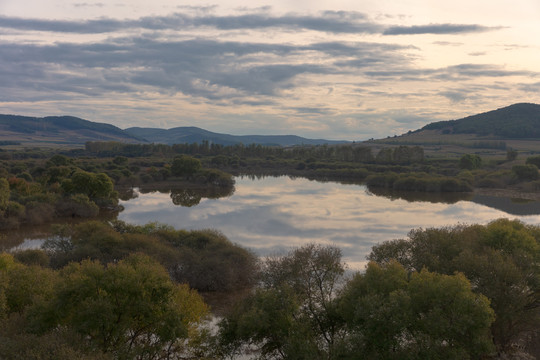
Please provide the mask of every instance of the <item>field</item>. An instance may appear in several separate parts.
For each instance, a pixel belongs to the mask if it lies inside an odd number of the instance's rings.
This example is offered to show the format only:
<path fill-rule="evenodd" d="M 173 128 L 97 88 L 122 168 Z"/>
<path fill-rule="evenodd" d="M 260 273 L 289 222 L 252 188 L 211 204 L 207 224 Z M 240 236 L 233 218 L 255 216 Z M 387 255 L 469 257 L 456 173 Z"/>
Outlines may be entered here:
<path fill-rule="evenodd" d="M 465 154 L 476 154 L 487 160 L 506 159 L 507 150 L 511 149 L 515 150 L 523 157 L 540 153 L 540 139 L 504 139 L 492 137 L 479 137 L 473 134 L 443 134 L 437 130 L 423 130 L 425 131 L 414 132 L 397 137 L 390 137 L 383 139 L 367 141 L 361 144 L 367 145 L 373 148 L 373 152 L 376 153 L 382 148 L 387 146 L 414 145 L 423 146 L 425 157 L 433 159 L 444 158 L 458 158 Z"/>

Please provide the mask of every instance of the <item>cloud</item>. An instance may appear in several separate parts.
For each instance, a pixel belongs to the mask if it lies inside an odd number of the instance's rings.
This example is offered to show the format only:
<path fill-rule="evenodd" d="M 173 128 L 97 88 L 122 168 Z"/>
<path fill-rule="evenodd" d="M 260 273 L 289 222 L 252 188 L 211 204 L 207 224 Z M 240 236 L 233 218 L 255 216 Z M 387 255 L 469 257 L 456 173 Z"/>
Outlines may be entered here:
<path fill-rule="evenodd" d="M 134 19 L 121 20 L 108 18 L 104 18 L 82 21 L 31 19 L 0 16 L 0 27 L 19 30 L 36 31 L 43 31 L 80 34 L 99 34 L 132 29 L 154 30 L 184 30 L 189 29 L 212 28 L 223 30 L 261 30 L 271 28 L 298 30 L 306 30 L 338 34 L 373 34 L 396 35 L 439 34 L 451 34 L 474 33 L 498 30 L 503 27 L 489 27 L 476 24 L 439 24 L 404 26 L 386 26 L 372 20 L 365 14 L 353 11 L 327 11 L 314 15 L 304 15 L 290 14 L 278 16 L 272 15 L 265 11 L 253 11 L 237 15 L 224 15 L 220 16 L 211 14 L 212 7 L 182 7 L 186 10 L 195 10 L 199 15 L 190 15 L 186 13 L 177 13 L 165 16 L 151 16 Z M 80 3 L 75 5 L 79 7 L 98 6 L 103 6 L 103 3 Z"/>
<path fill-rule="evenodd" d="M 328 108 L 322 107 L 291 107 L 293 108 L 289 108 L 297 113 L 297 114 L 302 115 L 308 114 L 309 115 L 317 114 L 318 115 L 327 115 L 332 113 L 332 110 Z"/>
<path fill-rule="evenodd" d="M 470 56 L 483 56 L 487 54 L 486 52 L 471 52 L 467 54 Z"/>
<path fill-rule="evenodd" d="M 440 68 L 425 68 L 421 69 L 409 68 L 397 68 L 394 70 L 387 70 L 365 71 L 366 75 L 377 79 L 389 81 L 391 80 L 396 81 L 408 80 L 413 81 L 451 81 L 481 78 L 500 78 L 516 76 L 533 77 L 540 76 L 540 73 L 527 70 L 506 70 L 503 66 L 488 64 L 461 64 Z"/>
<path fill-rule="evenodd" d="M 439 93 L 439 94 L 447 98 L 452 102 L 455 103 L 459 103 L 467 99 L 467 95 L 463 92 L 455 91 L 443 91 Z"/>
<path fill-rule="evenodd" d="M 523 84 L 519 85 L 519 89 L 525 92 L 531 93 L 535 93 L 535 94 L 540 92 L 540 82 L 535 82 L 537 83 L 533 83 Z"/>
<path fill-rule="evenodd" d="M 405 27 L 388 26 L 389 16 L 378 20 L 362 13 L 350 11 L 328 11 L 311 15 L 295 14 L 274 15 L 269 8 L 243 9 L 231 15 L 217 15 L 214 6 L 178 7 L 179 13 L 130 19 L 52 20 L 0 17 L 0 31 L 5 34 L 0 44 L 0 104 L 4 110 L 14 113 L 31 111 L 35 116 L 61 112 L 91 119 L 109 121 L 120 126 L 147 125 L 153 121 L 176 126 L 189 124 L 222 132 L 245 133 L 293 133 L 308 137 L 356 140 L 402 133 L 422 126 L 431 121 L 448 119 L 458 112 L 474 112 L 480 103 L 487 110 L 490 99 L 511 97 L 507 93 L 533 96 L 540 73 L 515 66 L 490 64 L 488 49 L 483 64 L 455 64 L 452 56 L 444 57 L 434 66 L 432 50 L 457 50 L 439 46 L 463 46 L 464 53 L 479 50 L 465 42 L 434 41 L 430 35 L 427 43 L 379 36 L 383 34 L 455 34 L 496 30 L 482 25 L 455 25 L 451 24 Z M 78 7 L 102 4 L 83 0 Z"/>
<path fill-rule="evenodd" d="M 269 28 L 281 28 L 310 30 L 333 33 L 343 33 L 368 34 L 379 33 L 383 30 L 383 26 L 372 21 L 365 15 L 357 12 L 333 11 L 326 11 L 319 15 L 292 15 L 274 16 L 262 13 L 251 13 L 239 15 L 215 16 L 203 10 L 201 15 L 194 16 L 183 13 L 178 13 L 165 16 L 158 16 L 144 17 L 133 20 L 121 20 L 105 18 L 82 21 L 58 20 L 29 19 L 0 16 L 0 27 L 21 30 L 59 32 L 64 33 L 97 34 L 137 28 L 149 30 L 160 30 L 208 27 L 224 30 L 244 30 L 249 29 L 253 30 Z M 80 4 L 80 6 L 88 6 L 88 4 Z"/>
<path fill-rule="evenodd" d="M 44 91 L 53 98 L 56 91 L 77 93 L 89 96 L 114 92 L 137 92 L 149 89 L 165 94 L 181 93 L 213 100 L 220 99 L 243 99 L 247 96 L 279 96 L 281 91 L 295 87 L 298 77 L 302 75 L 321 76 L 336 74 L 348 74 L 351 70 L 341 67 L 348 62 L 349 66 L 375 68 L 401 63 L 405 66 L 410 60 L 401 53 L 406 47 L 364 42 L 357 43 L 329 42 L 308 44 L 303 46 L 211 40 L 202 38 L 180 41 L 163 41 L 142 37 L 125 37 L 87 44 L 61 43 L 44 45 L 28 44 L 0 44 L 0 71 L 3 81 L 0 87 L 10 94 L 9 88 L 21 88 L 28 87 L 29 91 Z M 248 99 L 259 103 L 263 99 Z M 326 62 L 320 62 L 320 58 L 327 58 Z"/>
<path fill-rule="evenodd" d="M 433 42 L 434 45 L 445 46 L 462 46 L 465 44 L 461 42 L 457 42 L 441 41 L 437 41 Z"/>
<path fill-rule="evenodd" d="M 105 4 L 103 3 L 89 3 L 83 2 L 85 3 L 74 3 L 73 6 L 78 8 L 93 7 L 97 7 L 101 8 L 105 6 Z"/>
<path fill-rule="evenodd" d="M 474 24 L 470 25 L 450 24 L 431 24 L 429 25 L 399 26 L 392 26 L 383 31 L 383 35 L 407 35 L 430 34 L 452 34 L 475 33 L 498 30 L 503 27 L 490 27 Z"/>

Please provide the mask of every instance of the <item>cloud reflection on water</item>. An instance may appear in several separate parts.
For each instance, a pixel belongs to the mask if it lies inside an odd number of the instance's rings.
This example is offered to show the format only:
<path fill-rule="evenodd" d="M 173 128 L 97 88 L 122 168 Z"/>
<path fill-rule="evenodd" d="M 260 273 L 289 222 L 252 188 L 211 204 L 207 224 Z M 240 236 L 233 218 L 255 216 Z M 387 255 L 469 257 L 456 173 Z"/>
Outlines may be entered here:
<path fill-rule="evenodd" d="M 169 224 L 179 229 L 197 229 L 212 228 L 221 231 L 232 241 L 252 249 L 261 256 L 283 252 L 293 247 L 312 242 L 337 245 L 342 249 L 345 261 L 354 269 L 362 269 L 367 255 L 374 244 L 397 238 L 404 238 L 411 229 L 437 227 L 462 223 L 477 223 L 484 224 L 501 217 L 517 218 L 502 211 L 468 201 L 458 201 L 451 204 L 425 201 L 413 202 L 398 198 L 375 196 L 359 185 L 346 185 L 328 182 L 324 183 L 301 179 L 279 177 L 254 180 L 243 178 L 237 178 L 235 195 L 219 199 L 203 199 L 197 206 L 189 207 L 174 206 L 169 195 L 157 192 L 142 194 L 137 198 L 122 203 L 125 209 L 119 216 L 120 220 L 132 223 L 142 224 L 154 221 Z M 526 223 L 540 224 L 540 215 L 517 216 Z"/>

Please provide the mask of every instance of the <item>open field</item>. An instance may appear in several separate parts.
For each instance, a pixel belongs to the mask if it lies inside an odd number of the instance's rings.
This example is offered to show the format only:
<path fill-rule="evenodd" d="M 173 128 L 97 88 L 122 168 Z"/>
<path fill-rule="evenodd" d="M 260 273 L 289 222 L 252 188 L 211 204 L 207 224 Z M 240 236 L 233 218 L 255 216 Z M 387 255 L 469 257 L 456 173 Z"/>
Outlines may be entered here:
<path fill-rule="evenodd" d="M 412 146 L 421 146 L 424 150 L 425 158 L 458 158 L 465 154 L 476 154 L 484 158 L 493 160 L 506 158 L 507 150 L 512 149 L 518 151 L 518 155 L 528 156 L 540 153 L 540 139 L 504 139 L 492 137 L 479 137 L 474 134 L 443 134 L 437 130 L 426 130 L 395 137 L 391 137 L 383 139 L 367 141 L 361 144 L 372 147 L 374 154 L 384 147 L 405 145 Z"/>

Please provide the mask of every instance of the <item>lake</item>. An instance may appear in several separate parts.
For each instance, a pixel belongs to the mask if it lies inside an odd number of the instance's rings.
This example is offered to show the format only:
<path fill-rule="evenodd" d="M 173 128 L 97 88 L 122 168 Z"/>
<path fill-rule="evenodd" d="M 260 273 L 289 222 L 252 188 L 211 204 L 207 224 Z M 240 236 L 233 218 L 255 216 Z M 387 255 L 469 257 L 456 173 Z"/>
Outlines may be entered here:
<path fill-rule="evenodd" d="M 200 198 L 189 192 L 138 192 L 138 197 L 120 202 L 126 208 L 119 214 L 118 218 L 129 223 L 142 224 L 155 221 L 171 225 L 178 229 L 217 229 L 226 235 L 231 241 L 251 249 L 261 256 L 282 253 L 294 247 L 312 242 L 339 246 L 342 251 L 344 259 L 351 269 L 362 269 L 366 262 L 365 258 L 372 246 L 383 241 L 405 237 L 411 229 L 475 223 L 484 224 L 501 217 L 516 218 L 531 224 L 540 224 L 540 202 L 516 200 L 491 196 L 465 195 L 391 194 L 375 195 L 362 185 L 350 185 L 331 182 L 321 182 L 283 176 L 254 179 L 247 177 L 236 178 L 235 192 L 230 195 L 219 198 Z"/>

